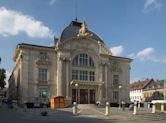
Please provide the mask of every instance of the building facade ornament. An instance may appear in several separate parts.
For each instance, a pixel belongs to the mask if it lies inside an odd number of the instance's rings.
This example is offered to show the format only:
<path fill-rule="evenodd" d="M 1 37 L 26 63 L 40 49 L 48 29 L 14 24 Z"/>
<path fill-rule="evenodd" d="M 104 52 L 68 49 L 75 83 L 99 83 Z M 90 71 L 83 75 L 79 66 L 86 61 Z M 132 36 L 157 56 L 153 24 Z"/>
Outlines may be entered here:
<path fill-rule="evenodd" d="M 81 27 L 77 36 L 80 37 L 87 37 L 88 35 L 88 37 L 93 35 L 89 33 L 87 26 L 85 21 L 83 21 L 83 24 L 82 22 Z"/>

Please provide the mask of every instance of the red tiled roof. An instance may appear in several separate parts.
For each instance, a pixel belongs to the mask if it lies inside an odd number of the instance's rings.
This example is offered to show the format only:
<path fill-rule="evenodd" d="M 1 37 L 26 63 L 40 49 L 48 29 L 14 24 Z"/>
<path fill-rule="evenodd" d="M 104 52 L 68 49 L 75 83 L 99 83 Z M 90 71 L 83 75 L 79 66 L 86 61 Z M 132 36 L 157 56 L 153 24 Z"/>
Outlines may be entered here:
<path fill-rule="evenodd" d="M 142 89 L 145 85 L 151 81 L 151 79 L 145 79 L 147 80 L 139 81 L 141 80 L 131 83 L 130 86 L 130 90 L 137 90 Z"/>

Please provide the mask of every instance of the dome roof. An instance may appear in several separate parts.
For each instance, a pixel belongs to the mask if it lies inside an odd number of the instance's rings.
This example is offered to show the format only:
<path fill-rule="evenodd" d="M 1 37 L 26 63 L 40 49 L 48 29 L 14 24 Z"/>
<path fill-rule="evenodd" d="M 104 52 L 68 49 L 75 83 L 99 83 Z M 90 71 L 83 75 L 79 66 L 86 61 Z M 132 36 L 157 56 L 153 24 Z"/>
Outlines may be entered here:
<path fill-rule="evenodd" d="M 79 31 L 81 28 L 82 23 L 81 22 L 73 21 L 63 30 L 63 31 L 60 37 L 60 42 L 62 42 L 66 41 L 66 40 L 74 37 L 78 37 Z M 94 33 L 88 30 L 88 32 L 91 36 L 91 38 L 97 41 L 102 41 L 100 42 L 105 43 L 98 37 L 100 36 L 98 36 Z"/>

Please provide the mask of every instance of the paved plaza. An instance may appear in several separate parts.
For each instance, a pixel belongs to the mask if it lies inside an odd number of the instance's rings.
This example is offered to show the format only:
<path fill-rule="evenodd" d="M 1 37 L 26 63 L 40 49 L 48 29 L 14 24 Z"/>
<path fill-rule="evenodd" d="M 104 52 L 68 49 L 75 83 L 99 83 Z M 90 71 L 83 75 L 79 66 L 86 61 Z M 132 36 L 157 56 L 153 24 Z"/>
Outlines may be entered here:
<path fill-rule="evenodd" d="M 158 112 L 154 114 L 152 114 L 150 109 L 145 109 L 143 108 L 139 109 L 139 111 L 137 115 L 133 115 L 132 112 L 127 109 L 124 111 L 118 108 L 111 108 L 110 110 L 110 114 L 109 116 L 105 116 L 104 114 L 105 112 L 105 108 L 98 108 L 94 106 L 90 106 L 78 107 L 78 115 L 74 116 L 72 112 L 72 108 L 52 109 L 47 109 L 48 113 L 48 116 L 41 116 L 40 113 L 43 109 L 27 109 L 25 112 L 24 109 L 19 108 L 15 109 L 8 109 L 5 105 L 0 108 L 0 123 L 38 123 L 36 122 L 43 123 L 73 123 L 77 122 L 82 123 L 146 123 L 165 123 L 166 121 L 166 114 L 164 113 L 160 113 Z"/>

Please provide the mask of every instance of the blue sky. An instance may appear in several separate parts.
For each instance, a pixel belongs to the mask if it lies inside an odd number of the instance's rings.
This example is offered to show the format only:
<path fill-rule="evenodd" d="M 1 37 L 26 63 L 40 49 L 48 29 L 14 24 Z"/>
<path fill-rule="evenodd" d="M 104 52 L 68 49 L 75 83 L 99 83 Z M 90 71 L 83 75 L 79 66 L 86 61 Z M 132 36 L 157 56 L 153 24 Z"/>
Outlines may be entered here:
<path fill-rule="evenodd" d="M 166 52 L 165 48 L 166 44 L 166 0 L 77 0 L 78 10 L 78 20 L 81 21 L 86 20 L 88 28 L 100 36 L 104 41 L 107 46 L 111 50 L 114 55 L 132 58 L 135 59 L 131 65 L 131 81 L 134 81 L 140 79 L 142 80 L 147 78 L 164 79 L 164 69 L 166 69 Z M 14 49 L 18 43 L 30 43 L 34 44 L 50 46 L 53 42 L 53 36 L 58 37 L 66 26 L 73 20 L 75 19 L 75 0 L 1 0 L 0 3 L 0 56 L 2 59 L 0 66 L 7 70 L 8 77 L 14 67 L 13 57 Z"/>

